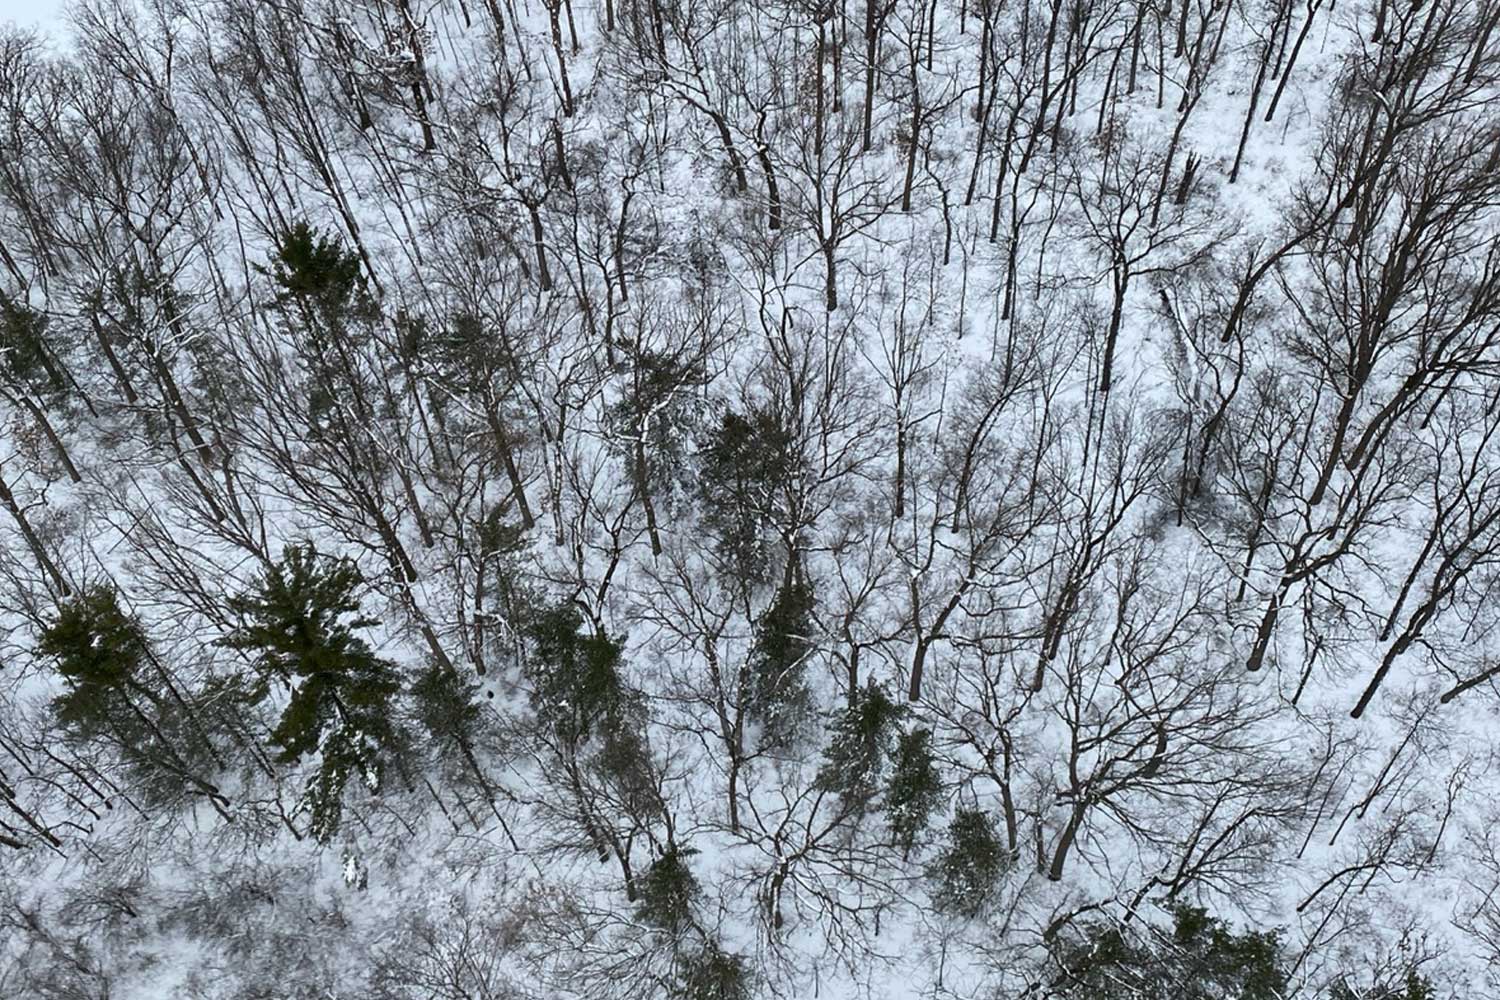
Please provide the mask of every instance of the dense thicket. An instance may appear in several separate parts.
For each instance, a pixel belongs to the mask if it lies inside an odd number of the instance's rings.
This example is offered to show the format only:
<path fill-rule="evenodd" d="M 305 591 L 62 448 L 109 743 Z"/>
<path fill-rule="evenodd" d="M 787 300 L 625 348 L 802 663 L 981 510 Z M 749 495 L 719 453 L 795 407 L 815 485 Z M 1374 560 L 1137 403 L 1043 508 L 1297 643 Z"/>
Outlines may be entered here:
<path fill-rule="evenodd" d="M 1500 2 L 1484 0 L 79 0 L 60 38 L 0 31 L 0 996 L 28 997 L 617 998 L 899 997 L 1106 1000 L 1429 1000 L 1500 995 L 1500 855 L 1495 713 L 1500 704 Z"/>

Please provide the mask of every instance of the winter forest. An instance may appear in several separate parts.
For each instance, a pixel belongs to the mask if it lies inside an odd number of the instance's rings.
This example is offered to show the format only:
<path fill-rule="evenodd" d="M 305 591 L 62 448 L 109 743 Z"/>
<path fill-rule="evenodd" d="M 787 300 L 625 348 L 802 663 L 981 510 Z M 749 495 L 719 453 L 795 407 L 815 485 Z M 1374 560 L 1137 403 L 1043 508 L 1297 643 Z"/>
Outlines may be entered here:
<path fill-rule="evenodd" d="M 78 0 L 54 34 L 0 27 L 0 996 L 24 1000 L 1472 1000 L 1500 990 L 1500 0 Z"/>

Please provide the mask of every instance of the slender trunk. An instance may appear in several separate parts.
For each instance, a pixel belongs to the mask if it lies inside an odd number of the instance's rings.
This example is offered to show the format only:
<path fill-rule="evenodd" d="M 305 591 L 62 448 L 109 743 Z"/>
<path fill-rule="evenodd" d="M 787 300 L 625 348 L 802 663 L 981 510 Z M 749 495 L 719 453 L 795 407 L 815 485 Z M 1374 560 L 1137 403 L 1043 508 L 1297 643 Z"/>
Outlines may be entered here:
<path fill-rule="evenodd" d="M 1116 273 L 1114 284 L 1114 292 L 1110 323 L 1107 330 L 1104 354 L 1101 366 L 1099 388 L 1100 394 L 1107 394 L 1110 390 L 1112 379 L 1112 371 L 1118 336 L 1122 325 L 1123 309 L 1130 277 L 1129 271 Z"/>
<path fill-rule="evenodd" d="M 1108 111 L 1114 106 L 1114 100 L 1115 82 L 1119 63 L 1123 53 L 1124 39 L 1122 38 L 1120 45 L 1115 48 L 1106 76 L 1103 94 L 1100 101 L 1098 117 L 1096 124 L 1096 135 L 1102 135 Z"/>
<path fill-rule="evenodd" d="M 553 282 L 546 259 L 545 236 L 537 205 L 527 201 L 526 206 L 531 222 L 535 254 L 537 262 L 539 285 L 540 291 L 545 293 L 551 291 L 553 287 Z"/>
<path fill-rule="evenodd" d="M 1229 184 L 1234 184 L 1237 180 L 1242 163 L 1244 154 L 1268 71 L 1271 46 L 1269 39 L 1262 49 L 1257 72 L 1251 92 L 1249 105 L 1228 179 Z"/>
<path fill-rule="evenodd" d="M 1256 518 L 1247 542 L 1245 562 L 1235 600 L 1236 604 L 1244 599 L 1255 557 L 1259 548 L 1267 517 L 1271 497 L 1276 480 L 1274 470 L 1268 472 L 1264 479 L 1258 496 L 1255 510 Z"/>
<path fill-rule="evenodd" d="M 1137 88 L 1139 61 L 1141 49 L 1142 27 L 1142 17 L 1138 9 L 1137 11 L 1131 37 L 1131 56 L 1128 74 L 1127 96 L 1133 95 Z"/>
<path fill-rule="evenodd" d="M 662 550 L 655 507 L 649 486 L 644 438 L 644 433 L 635 442 L 635 475 L 637 491 L 642 501 L 646 517 L 648 535 L 653 556 L 660 556 Z"/>
<path fill-rule="evenodd" d="M 741 824 L 739 810 L 739 797 L 738 784 L 742 762 L 739 754 L 731 752 L 726 794 L 727 794 L 729 819 L 731 833 L 737 834 L 740 830 Z"/>
<path fill-rule="evenodd" d="M 1196 101 L 1196 97 L 1184 112 L 1179 115 L 1167 148 L 1161 178 L 1153 202 L 1149 226 L 1154 230 L 1158 224 L 1161 205 L 1165 198 L 1172 170 L 1182 134 L 1191 113 L 1192 108 Z"/>
<path fill-rule="evenodd" d="M 562 103 L 562 113 L 564 118 L 571 118 L 574 113 L 574 104 L 568 72 L 567 60 L 565 56 L 559 17 L 561 4 L 561 0 L 547 0 L 547 9 L 555 57 L 558 63 Z"/>
<path fill-rule="evenodd" d="M 171 409 L 182 423 L 184 430 L 195 450 L 203 461 L 212 464 L 213 452 L 200 432 L 197 422 L 187 408 L 185 401 L 165 361 L 153 353 L 154 366 L 159 384 Z"/>
<path fill-rule="evenodd" d="M 616 229 L 613 248 L 613 255 L 618 284 L 622 303 L 628 303 L 629 297 L 624 261 L 624 241 L 628 218 L 628 211 L 635 192 L 627 187 L 622 200 L 619 223 Z M 612 350 L 613 341 L 607 321 L 606 332 L 606 350 Z"/>
<path fill-rule="evenodd" d="M 1067 824 L 1060 835 L 1047 875 L 1049 881 L 1056 882 L 1061 880 L 1064 870 L 1066 860 L 1084 818 L 1086 807 L 1084 800 L 1080 797 L 1075 802 Z"/>
<path fill-rule="evenodd" d="M 1375 26 L 1369 39 L 1370 43 L 1379 43 L 1383 38 L 1386 19 L 1390 4 L 1390 0 L 1379 0 L 1376 16 Z"/>
<path fill-rule="evenodd" d="M 824 152 L 825 129 L 825 85 L 824 81 L 825 71 L 824 67 L 826 40 L 826 22 L 820 20 L 817 24 L 817 37 L 815 49 L 814 98 L 814 122 L 815 128 L 814 151 L 820 160 Z"/>
<path fill-rule="evenodd" d="M 1247 660 L 1247 669 L 1250 673 L 1259 671 L 1263 665 L 1274 631 L 1280 608 L 1288 582 L 1284 576 L 1264 611 L 1250 655 Z"/>
<path fill-rule="evenodd" d="M 907 442 L 906 425 L 903 419 L 898 418 L 896 434 L 896 468 L 895 473 L 893 515 L 897 520 L 905 516 L 904 497 L 906 485 L 906 454 Z"/>
<path fill-rule="evenodd" d="M 836 264 L 836 253 L 834 241 L 830 238 L 822 242 L 822 249 L 825 262 L 825 307 L 827 312 L 832 313 L 838 309 L 839 304 L 837 287 Z"/>
<path fill-rule="evenodd" d="M 909 85 L 911 89 L 912 113 L 910 122 L 905 174 L 901 200 L 901 211 L 906 214 L 912 210 L 912 196 L 922 117 L 922 104 L 915 46 L 909 66 Z M 916 44 L 920 44 L 920 38 Z"/>
<path fill-rule="evenodd" d="M 59 595 L 66 597 L 72 593 L 71 588 L 49 556 L 3 477 L 0 477 L 0 502 L 11 515 L 38 564 L 52 580 Z"/>
<path fill-rule="evenodd" d="M 563 0 L 563 8 L 565 12 L 569 33 L 571 51 L 572 55 L 576 55 L 581 51 L 572 8 L 571 0 Z"/>
<path fill-rule="evenodd" d="M 989 8 L 989 0 L 986 0 L 982 15 L 979 59 L 977 73 L 977 90 L 974 113 L 974 121 L 982 121 L 987 108 L 986 97 L 989 69 L 992 28 L 992 21 Z"/>
<path fill-rule="evenodd" d="M 408 41 L 412 57 L 412 69 L 410 87 L 416 115 L 422 134 L 424 152 L 430 152 L 437 148 L 429 114 L 426 91 L 427 81 L 425 62 L 418 27 L 412 15 L 409 0 L 397 0 L 397 4 L 406 26 Z"/>
<path fill-rule="evenodd" d="M 524 486 L 519 473 L 509 435 L 495 408 L 491 406 L 486 409 L 487 418 L 511 488 L 512 496 L 516 503 L 521 516 L 523 529 L 529 530 L 534 527 L 535 521 L 526 496 Z"/>
<path fill-rule="evenodd" d="M 1422 549 L 1406 577 L 1379 636 L 1381 642 L 1387 641 L 1399 617 L 1401 611 L 1423 567 L 1433 551 L 1441 533 L 1441 521 L 1435 523 L 1430 531 Z"/>
<path fill-rule="evenodd" d="M 862 141 L 861 152 L 869 152 L 872 147 L 873 106 L 875 96 L 879 33 L 883 18 L 876 19 L 876 5 L 879 0 L 865 0 L 865 40 L 866 44 L 865 61 L 864 96 Z"/>
<path fill-rule="evenodd" d="M 428 520 L 415 491 L 414 483 L 408 470 L 400 457 L 396 456 L 392 460 L 407 503 L 413 513 L 424 548 L 430 549 L 435 546 L 435 539 Z"/>
<path fill-rule="evenodd" d="M 843 107 L 842 48 L 847 36 L 845 25 L 845 14 L 842 0 L 840 0 L 838 14 L 834 22 L 831 55 L 833 71 L 833 83 L 831 108 L 832 114 L 842 114 Z"/>
<path fill-rule="evenodd" d="M 724 116 L 716 111 L 705 108 L 706 112 L 715 126 L 729 161 L 735 180 L 735 187 L 737 192 L 743 194 L 748 190 L 748 179 L 744 165 L 734 145 L 731 133 Z"/>
<path fill-rule="evenodd" d="M 1294 44 L 1268 108 L 1264 121 L 1271 122 L 1304 42 L 1309 32 L 1316 13 L 1321 4 L 1321 0 L 1309 0 L 1307 16 Z"/>
<path fill-rule="evenodd" d="M 29 394 L 24 392 L 13 394 L 7 391 L 5 395 L 28 411 L 52 446 L 70 479 L 75 483 L 81 482 L 82 478 L 61 438 L 44 411 Z"/>
<path fill-rule="evenodd" d="M 768 203 L 768 230 L 773 232 L 781 229 L 783 220 L 782 215 L 782 205 L 774 168 L 769 153 L 769 147 L 762 136 L 767 116 L 763 109 L 759 114 L 756 132 L 756 153 L 766 179 Z"/>
<path fill-rule="evenodd" d="M 1316 507 L 1321 504 L 1331 483 L 1333 475 L 1342 455 L 1343 447 L 1352 419 L 1358 392 L 1355 388 L 1345 398 L 1335 419 L 1334 436 L 1323 464 L 1317 483 L 1308 501 L 1310 507 Z"/>

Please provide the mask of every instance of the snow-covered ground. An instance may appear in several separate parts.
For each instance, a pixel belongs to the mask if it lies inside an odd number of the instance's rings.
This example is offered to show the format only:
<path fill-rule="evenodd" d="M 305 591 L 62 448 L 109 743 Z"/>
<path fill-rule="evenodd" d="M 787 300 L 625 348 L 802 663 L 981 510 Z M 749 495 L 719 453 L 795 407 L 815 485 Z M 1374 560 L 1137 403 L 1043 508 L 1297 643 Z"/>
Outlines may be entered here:
<path fill-rule="evenodd" d="M 1494 572 L 1500 552 L 1500 93 L 1500 6 L 1486 2 L 945 0 L 820 3 L 666 0 L 83 0 L 52 41 L 0 30 L 0 292 L 5 420 L 0 448 L 0 997 L 402 997 L 1312 997 L 1330 1000 L 1490 996 L 1499 985 Z M 1274 990 L 1230 970 L 1274 929 Z M 1181 931 L 1185 905 L 1224 921 L 1213 947 Z M 318 569 L 296 589 L 294 546 Z"/>

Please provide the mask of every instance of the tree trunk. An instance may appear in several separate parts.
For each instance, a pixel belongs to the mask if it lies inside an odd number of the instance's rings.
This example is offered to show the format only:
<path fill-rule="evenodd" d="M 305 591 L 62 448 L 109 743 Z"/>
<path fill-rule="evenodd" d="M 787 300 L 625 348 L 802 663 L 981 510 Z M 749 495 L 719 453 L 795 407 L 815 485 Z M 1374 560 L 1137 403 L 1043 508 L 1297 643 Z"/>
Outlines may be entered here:
<path fill-rule="evenodd" d="M 27 393 L 12 394 L 6 391 L 5 395 L 28 411 L 53 447 L 70 479 L 75 483 L 81 482 L 82 478 L 73 462 L 65 445 L 43 409 Z"/>
<path fill-rule="evenodd" d="M 511 488 L 512 494 L 521 516 L 523 529 L 530 531 L 534 526 L 535 521 L 526 496 L 523 483 L 520 477 L 507 431 L 494 407 L 486 407 L 487 418 Z"/>
<path fill-rule="evenodd" d="M 649 487 L 645 446 L 643 434 L 635 440 L 635 475 L 637 491 L 642 501 L 646 517 L 648 535 L 653 556 L 661 556 L 662 550 L 655 508 Z"/>
<path fill-rule="evenodd" d="M 535 254 L 538 268 L 539 287 L 541 292 L 550 292 L 554 285 L 546 259 L 545 236 L 537 205 L 527 201 L 526 206 L 531 222 Z"/>
<path fill-rule="evenodd" d="M 1267 110 L 1265 122 L 1271 122 L 1304 42 L 1310 30 L 1315 15 L 1321 4 L 1321 0 L 1309 0 L 1307 17 L 1298 35 Z"/>
<path fill-rule="evenodd" d="M 28 546 L 41 567 L 52 580 L 59 595 L 66 597 L 72 593 L 71 588 L 47 553 L 4 479 L 0 476 L 0 502 L 12 516 Z"/>
<path fill-rule="evenodd" d="M 564 50 L 559 16 L 560 12 L 561 0 L 547 0 L 546 4 L 555 56 L 558 63 L 561 92 L 563 117 L 570 118 L 574 115 L 573 98 L 568 73 L 568 66 Z"/>
<path fill-rule="evenodd" d="M 766 179 L 768 199 L 768 230 L 773 232 L 782 229 L 782 205 L 774 168 L 769 153 L 769 147 L 764 140 L 763 131 L 766 121 L 766 113 L 763 109 L 759 114 L 756 132 L 756 153 Z"/>
<path fill-rule="evenodd" d="M 836 253 L 834 243 L 829 239 L 822 242 L 823 255 L 825 260 L 825 306 L 827 312 L 832 313 L 838 309 L 839 302 L 837 287 L 836 262 Z"/>
<path fill-rule="evenodd" d="M 1118 337 L 1122 324 L 1123 308 L 1128 288 L 1129 272 L 1116 273 L 1110 324 L 1107 330 L 1104 355 L 1101 366 L 1099 388 L 1100 394 L 1108 394 L 1112 381 L 1112 371 Z"/>

